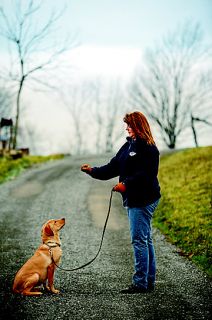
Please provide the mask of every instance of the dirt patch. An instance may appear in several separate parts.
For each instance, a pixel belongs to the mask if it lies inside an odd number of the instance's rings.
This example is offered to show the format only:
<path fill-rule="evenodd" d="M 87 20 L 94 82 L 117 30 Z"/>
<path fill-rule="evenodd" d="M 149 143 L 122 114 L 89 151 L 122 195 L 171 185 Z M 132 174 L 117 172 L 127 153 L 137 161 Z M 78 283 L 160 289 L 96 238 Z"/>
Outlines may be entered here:
<path fill-rule="evenodd" d="M 88 199 L 88 204 L 89 212 L 91 213 L 92 219 L 96 227 L 102 228 L 105 222 L 108 210 L 109 205 L 110 193 L 112 188 L 117 182 L 113 180 L 108 181 L 104 182 L 96 180 L 92 182 L 93 185 L 90 191 Z M 107 228 L 111 230 L 120 230 L 125 227 L 121 218 L 120 212 L 121 194 L 113 193 L 112 203 L 110 216 L 108 222 Z M 118 202 L 119 206 L 116 206 Z"/>
<path fill-rule="evenodd" d="M 16 198 L 28 198 L 28 197 L 36 195 L 41 193 L 43 189 L 43 188 L 42 184 L 36 181 L 30 181 L 32 182 L 27 182 L 24 184 L 15 188 L 11 191 L 11 195 Z"/>

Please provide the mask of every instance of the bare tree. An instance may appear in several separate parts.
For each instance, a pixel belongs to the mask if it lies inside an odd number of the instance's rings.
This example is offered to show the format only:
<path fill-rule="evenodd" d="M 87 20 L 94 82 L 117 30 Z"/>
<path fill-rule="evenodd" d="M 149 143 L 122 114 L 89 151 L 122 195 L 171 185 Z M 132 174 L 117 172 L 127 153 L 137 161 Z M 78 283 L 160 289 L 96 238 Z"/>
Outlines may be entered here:
<path fill-rule="evenodd" d="M 211 78 L 207 74 L 209 68 L 212 69 L 211 55 L 209 49 L 203 45 L 203 36 L 199 24 L 186 23 L 182 28 L 171 34 L 166 37 L 159 46 L 146 52 L 145 60 L 146 66 L 139 70 L 135 76 L 135 79 L 130 89 L 130 96 L 135 106 L 144 111 L 159 127 L 161 134 L 163 140 L 168 147 L 172 149 L 176 147 L 178 137 L 184 132 L 186 128 L 191 127 L 190 114 L 194 114 L 197 119 L 201 113 L 202 122 L 210 116 L 212 92 L 211 88 L 212 84 Z"/>
<path fill-rule="evenodd" d="M 73 148 L 72 152 L 76 154 L 82 154 L 85 150 L 85 146 L 88 142 L 90 140 L 88 131 L 88 110 L 89 88 L 87 81 L 83 80 L 82 81 L 70 84 L 70 87 L 66 91 L 68 92 L 63 92 L 63 96 L 61 96 L 63 102 L 72 119 L 72 125 L 74 130 L 73 139 Z"/>
<path fill-rule="evenodd" d="M 95 122 L 96 128 L 96 153 L 107 152 L 112 152 L 114 145 L 121 137 L 123 133 L 118 125 L 117 126 L 118 122 L 122 123 L 121 117 L 126 109 L 126 105 L 124 95 L 124 91 L 122 87 L 119 79 L 107 81 L 103 78 L 98 78 L 91 84 L 91 90 L 92 100 L 90 109 L 92 114 L 92 118 Z"/>
<path fill-rule="evenodd" d="M 0 119 L 1 117 L 6 118 L 11 118 L 12 116 L 12 98 L 11 94 L 7 88 L 2 84 L 1 86 L 0 84 Z"/>
<path fill-rule="evenodd" d="M 108 103 L 107 109 L 106 116 L 105 114 L 106 126 L 106 132 L 105 137 L 106 135 L 105 146 L 105 152 L 112 152 L 115 142 L 120 139 L 123 134 L 123 133 L 117 125 L 117 121 L 122 123 L 123 114 L 125 110 L 125 104 L 124 93 L 123 93 L 118 80 L 117 79 L 115 83 L 112 82 L 109 88 L 108 94 L 107 105 Z"/>
<path fill-rule="evenodd" d="M 191 113 L 191 126 L 194 139 L 195 144 L 197 148 L 199 146 L 198 141 L 197 135 L 197 131 L 195 127 L 195 123 L 203 123 L 207 125 L 212 126 L 212 122 L 208 121 L 209 120 L 198 118 L 200 117 L 194 117 Z"/>
<path fill-rule="evenodd" d="M 104 124 L 104 118 L 102 110 L 102 103 L 103 105 L 102 97 L 102 93 L 104 85 L 103 82 L 104 82 L 102 78 L 98 76 L 91 82 L 90 83 L 90 91 L 92 99 L 90 102 L 90 110 L 92 117 L 92 119 L 95 121 L 96 129 L 97 127 L 95 136 L 96 140 L 95 145 L 97 154 L 101 153 L 103 151 L 102 144 L 102 135 Z"/>
<path fill-rule="evenodd" d="M 16 149 L 19 125 L 21 104 L 21 97 L 25 86 L 31 82 L 34 82 L 33 87 L 37 83 L 53 88 L 55 88 L 49 81 L 45 80 L 44 74 L 50 71 L 50 68 L 56 67 L 56 63 L 64 52 L 72 48 L 75 44 L 74 38 L 70 37 L 58 42 L 55 37 L 56 27 L 63 14 L 64 10 L 58 11 L 51 10 L 48 18 L 42 21 L 42 7 L 44 3 L 42 2 L 31 0 L 24 2 L 18 0 L 11 2 L 11 10 L 0 7 L 0 25 L 1 23 L 0 35 L 7 40 L 10 45 L 11 61 L 11 70 L 5 70 L 1 73 L 5 81 L 14 81 L 16 85 L 16 111 L 13 140 L 13 148 Z"/>
<path fill-rule="evenodd" d="M 119 80 L 107 80 L 103 77 L 96 77 L 98 78 L 83 79 L 79 82 L 71 83 L 67 89 L 65 89 L 61 97 L 72 119 L 72 124 L 74 131 L 73 135 L 74 139 L 73 148 L 72 152 L 76 154 L 81 154 L 87 152 L 97 153 L 99 154 L 103 152 L 111 152 L 116 142 L 123 136 L 123 132 L 118 124 L 118 123 L 122 124 L 122 118 L 124 110 L 126 110 L 125 103 L 124 94 Z"/>

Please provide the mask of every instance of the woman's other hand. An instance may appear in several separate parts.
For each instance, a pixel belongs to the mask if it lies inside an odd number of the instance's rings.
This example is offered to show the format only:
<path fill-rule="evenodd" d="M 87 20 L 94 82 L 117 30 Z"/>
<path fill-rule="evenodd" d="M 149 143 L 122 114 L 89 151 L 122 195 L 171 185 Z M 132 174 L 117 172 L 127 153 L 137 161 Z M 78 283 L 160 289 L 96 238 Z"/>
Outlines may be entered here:
<path fill-rule="evenodd" d="M 126 191 L 126 187 L 124 183 L 123 185 L 122 181 L 121 183 L 119 183 L 113 187 L 113 191 L 119 192 L 122 193 Z"/>

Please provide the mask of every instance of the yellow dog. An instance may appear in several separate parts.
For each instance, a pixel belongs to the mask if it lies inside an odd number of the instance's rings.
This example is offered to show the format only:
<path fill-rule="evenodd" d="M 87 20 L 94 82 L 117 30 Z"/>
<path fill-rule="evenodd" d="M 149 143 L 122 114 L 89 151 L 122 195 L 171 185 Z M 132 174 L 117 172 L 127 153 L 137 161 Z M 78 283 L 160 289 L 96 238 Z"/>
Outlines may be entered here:
<path fill-rule="evenodd" d="M 42 243 L 31 258 L 25 263 L 17 273 L 14 280 L 13 287 L 13 293 L 19 293 L 28 296 L 42 295 L 42 293 L 39 288 L 35 287 L 43 284 L 44 288 L 53 293 L 57 294 L 59 291 L 54 288 L 54 273 L 56 266 L 52 260 L 52 255 L 56 264 L 59 264 L 60 259 L 62 254 L 60 238 L 59 237 L 59 231 L 65 224 L 65 218 L 57 220 L 50 220 L 45 223 L 42 228 L 41 233 Z M 48 286 L 46 283 L 48 279 Z"/>

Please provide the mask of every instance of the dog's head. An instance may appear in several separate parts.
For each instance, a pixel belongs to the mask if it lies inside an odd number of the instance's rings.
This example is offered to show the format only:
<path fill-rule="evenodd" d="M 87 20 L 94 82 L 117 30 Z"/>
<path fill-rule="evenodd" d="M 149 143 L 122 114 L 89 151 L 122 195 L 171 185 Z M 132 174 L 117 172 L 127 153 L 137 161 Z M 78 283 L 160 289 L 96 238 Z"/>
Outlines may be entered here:
<path fill-rule="evenodd" d="M 52 219 L 47 221 L 43 226 L 41 232 L 41 236 L 43 241 L 44 241 L 50 238 L 53 239 L 57 239 L 59 236 L 59 231 L 65 224 L 65 218 L 63 218 L 56 220 Z"/>

